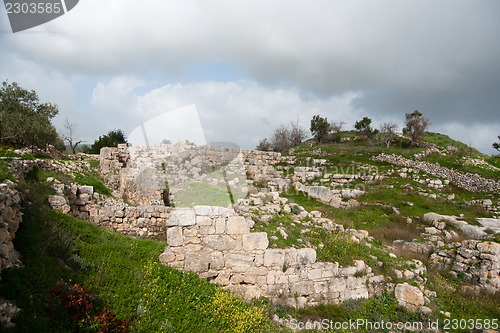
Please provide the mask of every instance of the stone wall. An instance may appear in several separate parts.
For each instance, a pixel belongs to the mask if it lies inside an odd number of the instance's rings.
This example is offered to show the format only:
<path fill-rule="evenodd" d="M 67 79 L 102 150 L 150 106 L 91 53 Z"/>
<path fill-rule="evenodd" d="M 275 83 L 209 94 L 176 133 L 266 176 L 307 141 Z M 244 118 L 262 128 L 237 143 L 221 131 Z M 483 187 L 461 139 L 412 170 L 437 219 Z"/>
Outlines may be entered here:
<path fill-rule="evenodd" d="M 386 162 L 397 165 L 416 169 L 448 180 L 456 185 L 472 192 L 481 192 L 500 193 L 500 182 L 493 180 L 484 178 L 476 174 L 466 173 L 461 173 L 433 163 L 418 161 L 414 161 L 395 154 L 390 154 L 390 155 L 382 153 L 382 154 L 371 158 L 372 160 Z"/>
<path fill-rule="evenodd" d="M 105 229 L 136 237 L 166 239 L 168 245 L 160 257 L 160 262 L 175 268 L 194 272 L 200 276 L 220 285 L 246 299 L 265 296 L 275 303 L 282 303 L 292 306 L 314 305 L 323 302 L 338 303 L 347 299 L 366 298 L 381 292 L 385 287 L 384 276 L 375 276 L 363 261 L 355 261 L 355 265 L 350 267 L 340 267 L 338 263 L 326 263 L 316 262 L 316 250 L 308 248 L 269 249 L 268 235 L 264 232 L 254 233 L 250 231 L 254 224 L 252 220 L 239 215 L 231 208 L 204 206 L 196 206 L 192 208 L 175 208 L 163 206 L 130 206 L 115 200 L 96 195 L 91 186 L 65 185 L 49 179 L 58 193 L 48 199 L 52 207 L 90 221 L 94 224 Z"/>
<path fill-rule="evenodd" d="M 206 206 L 197 206 L 193 208 L 179 209 L 172 212 L 167 222 L 167 241 L 168 245 L 160 256 L 161 262 L 175 268 L 194 272 L 200 276 L 220 285 L 247 299 L 264 296 L 274 303 L 281 303 L 293 306 L 315 305 L 323 302 L 338 303 L 348 299 L 367 298 L 381 292 L 385 287 L 384 276 L 375 276 L 363 261 L 356 261 L 354 266 L 340 267 L 338 263 L 316 262 L 316 250 L 309 248 L 268 249 L 269 243 L 267 233 L 263 232 L 255 233 L 249 232 L 254 222 L 238 215 L 229 209 Z"/>
<path fill-rule="evenodd" d="M 0 270 L 2 269 L 19 263 L 19 254 L 15 250 L 12 242 L 15 236 L 15 234 L 22 220 L 22 215 L 20 211 L 20 195 L 16 188 L 16 185 L 12 182 L 7 180 L 6 182 L 0 184 L 0 265 Z"/>
<path fill-rule="evenodd" d="M 212 146 L 195 146 L 183 141 L 173 145 L 167 144 L 148 146 L 133 145 L 129 147 L 120 144 L 117 148 L 102 148 L 100 156 L 100 171 L 109 187 L 125 198 L 128 203 L 138 206 L 156 204 L 161 204 L 175 200 L 176 193 L 181 190 L 185 184 L 196 182 L 218 187 L 222 190 L 229 189 L 234 200 L 245 197 L 248 191 L 246 173 L 257 175 L 275 175 L 275 171 L 272 165 L 283 162 L 294 163 L 294 157 L 284 157 L 280 153 L 245 150 Z"/>
<path fill-rule="evenodd" d="M 464 282 L 476 284 L 481 288 L 491 292 L 496 292 L 500 291 L 500 244 L 493 242 L 488 242 L 473 240 L 465 240 L 458 245 L 456 249 L 442 250 L 433 253 L 430 257 L 431 262 L 438 267 L 442 269 L 451 269 L 451 274 L 457 276 L 461 276 Z"/>

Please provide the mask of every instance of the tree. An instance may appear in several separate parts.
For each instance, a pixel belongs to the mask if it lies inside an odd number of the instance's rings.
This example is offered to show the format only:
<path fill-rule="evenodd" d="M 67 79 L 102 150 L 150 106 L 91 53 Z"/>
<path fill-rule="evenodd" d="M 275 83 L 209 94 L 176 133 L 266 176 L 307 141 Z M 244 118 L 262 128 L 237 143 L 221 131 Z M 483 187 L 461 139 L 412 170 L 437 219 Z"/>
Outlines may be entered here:
<path fill-rule="evenodd" d="M 4 80 L 0 89 L 0 143 L 16 146 L 42 146 L 46 144 L 52 144 L 57 146 L 60 140 L 54 127 L 50 120 L 58 114 L 58 107 L 50 103 L 40 103 L 39 98 L 35 91 L 28 91 L 20 87 L 18 83 L 14 82 L 11 84 Z"/>
<path fill-rule="evenodd" d="M 395 141 L 396 137 L 396 133 L 398 126 L 397 124 L 389 122 L 381 124 L 380 126 L 379 135 L 378 134 L 381 143 L 385 145 L 388 150 L 394 141 Z"/>
<path fill-rule="evenodd" d="M 66 118 L 64 126 L 67 130 L 68 131 L 68 135 L 67 136 L 65 135 L 63 140 L 67 141 L 73 154 L 76 154 L 76 149 L 79 144 L 83 142 L 82 140 L 76 141 L 77 140 L 73 138 L 73 133 L 75 129 L 76 125 L 71 123 Z"/>
<path fill-rule="evenodd" d="M 331 129 L 329 124 L 326 118 L 321 117 L 318 115 L 314 115 L 312 119 L 311 120 L 310 130 L 313 135 L 318 141 L 318 143 L 322 143 L 325 140 Z"/>
<path fill-rule="evenodd" d="M 117 130 L 113 130 L 109 132 L 103 136 L 99 136 L 99 139 L 95 141 L 89 149 L 84 149 L 84 153 L 96 154 L 100 154 L 101 148 L 106 147 L 116 147 L 122 143 L 127 143 L 125 137 L 124 132 L 119 129 Z"/>
<path fill-rule="evenodd" d="M 332 139 L 334 142 L 338 142 L 341 140 L 341 136 L 340 133 L 345 123 L 344 121 L 335 121 L 331 123 L 330 124 L 330 129 L 333 133 L 333 135 Z"/>
<path fill-rule="evenodd" d="M 500 142 L 494 142 L 492 146 L 494 146 L 492 147 L 498 151 L 500 151 Z M 498 137 L 499 141 L 500 139 L 500 134 Z"/>
<path fill-rule="evenodd" d="M 294 122 L 291 122 L 287 125 L 282 125 L 274 130 L 273 136 L 270 143 L 273 151 L 283 152 L 286 148 L 300 145 L 306 136 L 306 131 L 299 125 L 298 121 Z"/>
<path fill-rule="evenodd" d="M 405 117 L 406 119 L 405 128 L 403 128 L 403 134 L 408 135 L 410 139 L 412 144 L 416 144 L 420 141 L 427 129 L 430 124 L 430 119 L 423 117 L 423 114 L 417 110 L 413 111 L 415 112 L 410 113 L 406 113 Z"/>
<path fill-rule="evenodd" d="M 267 151 L 271 150 L 271 143 L 265 138 L 261 140 L 257 146 L 256 149 L 260 151 Z"/>
<path fill-rule="evenodd" d="M 371 126 L 372 119 L 368 118 L 369 117 L 364 117 L 361 121 L 356 121 L 355 126 L 354 126 L 357 131 L 358 129 L 358 135 L 366 138 L 371 139 L 378 131 L 374 130 Z"/>

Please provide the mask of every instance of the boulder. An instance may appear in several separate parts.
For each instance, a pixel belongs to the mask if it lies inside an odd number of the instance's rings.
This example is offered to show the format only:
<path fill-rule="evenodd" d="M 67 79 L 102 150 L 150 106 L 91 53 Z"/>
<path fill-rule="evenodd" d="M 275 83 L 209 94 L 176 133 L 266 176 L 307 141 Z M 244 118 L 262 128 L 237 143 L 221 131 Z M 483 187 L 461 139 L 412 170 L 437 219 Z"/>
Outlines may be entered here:
<path fill-rule="evenodd" d="M 420 307 L 424 305 L 425 301 L 424 302 L 424 297 L 422 292 L 419 288 L 412 286 L 407 283 L 402 284 L 398 284 L 395 289 L 395 296 L 400 306 L 411 312 L 418 312 Z"/>

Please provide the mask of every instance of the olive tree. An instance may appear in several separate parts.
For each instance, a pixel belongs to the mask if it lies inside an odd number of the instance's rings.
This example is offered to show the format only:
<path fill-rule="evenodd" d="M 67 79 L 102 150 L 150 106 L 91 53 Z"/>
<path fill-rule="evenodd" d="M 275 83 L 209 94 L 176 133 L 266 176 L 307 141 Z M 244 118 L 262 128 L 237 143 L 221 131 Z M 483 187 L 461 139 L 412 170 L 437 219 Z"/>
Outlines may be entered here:
<path fill-rule="evenodd" d="M 412 144 L 416 144 L 421 140 L 427 129 L 430 124 L 429 118 L 425 118 L 422 113 L 417 110 L 413 111 L 415 112 L 410 113 L 406 113 L 405 117 L 406 119 L 405 125 L 406 125 L 403 129 L 403 134 L 408 135 L 412 143 Z"/>

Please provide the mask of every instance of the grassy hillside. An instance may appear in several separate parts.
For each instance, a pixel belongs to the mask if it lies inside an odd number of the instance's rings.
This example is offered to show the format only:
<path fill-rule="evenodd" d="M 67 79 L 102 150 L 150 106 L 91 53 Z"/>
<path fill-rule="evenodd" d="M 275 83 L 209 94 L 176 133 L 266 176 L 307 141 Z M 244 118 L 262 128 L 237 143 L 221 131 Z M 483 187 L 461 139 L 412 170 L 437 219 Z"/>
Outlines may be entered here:
<path fill-rule="evenodd" d="M 44 185 L 30 184 L 30 190 L 38 202 L 24 212 L 23 222 L 15 240 L 15 248 L 21 252 L 24 267 L 2 270 L 1 294 L 8 299 L 15 300 L 18 307 L 22 309 L 15 320 L 18 332 L 73 332 L 79 328 L 84 331 L 97 331 L 103 327 L 95 317 L 101 315 L 104 306 L 119 319 L 129 320 L 131 330 L 141 332 L 270 332 L 278 330 L 271 323 L 262 304 L 255 305 L 244 303 L 231 294 L 191 273 L 185 273 L 159 264 L 158 257 L 166 244 L 148 240 L 135 239 L 99 229 L 89 223 L 55 212 L 42 203 L 48 191 Z M 75 291 L 75 285 L 81 286 L 97 299 L 99 311 L 82 310 L 82 319 L 74 321 L 64 307 L 68 305 L 54 294 L 53 289 L 61 285 L 70 292 Z"/>
<path fill-rule="evenodd" d="M 47 196 L 52 190 L 44 183 L 47 177 L 54 177 L 65 183 L 74 182 L 91 185 L 101 194 L 111 195 L 96 170 L 95 161 L 89 170 L 77 172 L 74 178 L 62 173 L 33 170 L 19 183 L 22 190 L 29 190 L 31 204 L 23 203 L 25 207 L 23 220 L 15 240 L 15 247 L 21 254 L 24 267 L 3 269 L 0 290 L 2 297 L 14 301 L 22 310 L 15 319 L 16 332 L 81 332 L 113 331 L 156 332 L 268 332 L 285 330 L 272 323 L 273 315 L 286 319 L 290 316 L 299 320 L 319 320 L 326 318 L 335 322 L 360 319 L 397 322 L 443 320 L 445 311 L 453 318 L 500 318 L 499 295 L 471 295 L 461 288 L 462 281 L 445 271 L 437 271 L 428 266 L 426 288 L 436 291 L 438 297 L 429 305 L 433 311 L 432 315 L 412 314 L 399 308 L 393 294 L 387 293 L 369 300 L 346 301 L 343 305 L 323 305 L 298 309 L 269 305 L 266 300 L 254 300 L 251 304 L 241 301 L 231 294 L 191 273 L 184 273 L 160 264 L 158 258 L 166 243 L 136 239 L 98 229 L 91 224 L 53 211 L 47 205 Z M 478 217 L 493 217 L 492 213 L 477 205 L 467 204 L 472 200 L 499 200 L 500 193 L 471 193 L 452 184 L 440 190 L 431 188 L 410 177 L 402 177 L 393 165 L 373 161 L 369 158 L 382 152 L 401 155 L 412 160 L 427 148 L 410 146 L 402 141 L 387 149 L 364 140 L 354 140 L 355 134 L 352 130 L 343 134 L 352 139 L 341 143 L 296 147 L 297 164 L 276 166 L 285 176 L 293 174 L 295 167 L 316 165 L 312 159 L 323 159 L 327 162 L 320 168 L 324 173 L 378 175 L 383 177 L 371 182 L 358 180 L 345 184 L 345 188 L 362 188 L 367 193 L 356 199 L 360 205 L 347 209 L 335 209 L 299 192 L 291 190 L 281 195 L 311 211 L 316 210 L 346 228 L 367 230 L 374 239 L 367 243 L 355 241 L 344 233 L 312 228 L 306 232 L 286 214 L 275 214 L 267 224 L 256 220 L 255 231 L 267 231 L 272 247 L 302 247 L 308 244 L 316 249 L 319 261 L 336 261 L 343 265 L 351 265 L 354 259 L 362 259 L 377 273 L 384 274 L 390 282 L 399 283 L 393 272 L 394 268 L 410 267 L 412 258 L 393 258 L 387 251 L 396 241 L 420 240 L 420 235 L 428 225 L 422 221 L 422 215 L 430 211 L 451 215 L 464 214 L 464 219 L 473 224 Z M 500 175 L 496 169 L 457 163 L 453 156 L 431 154 L 421 160 L 440 164 L 461 172 L 475 172 L 486 178 L 498 179 Z M 0 149 L 0 179 L 14 179 L 6 167 L 11 158 L 32 159 L 30 155 L 20 156 L 8 149 Z M 453 146 L 466 149 L 466 145 L 436 133 L 428 133 L 425 140 L 441 147 Z M 194 193 L 199 197 L 214 199 L 214 190 L 192 186 L 182 199 L 189 204 Z M 500 167 L 499 157 L 489 157 L 484 160 L 492 166 Z M 277 228 L 285 228 L 289 237 L 284 239 Z M 318 178 L 304 183 L 308 185 L 321 185 Z M 481 158 L 485 156 L 472 149 L 471 156 Z M 437 177 L 423 174 L 422 179 Z M 417 257 L 426 264 L 427 258 Z M 0 331 L 9 331 L 1 326 Z"/>

